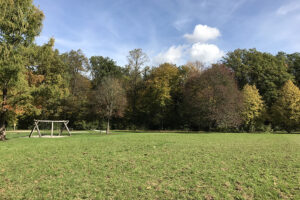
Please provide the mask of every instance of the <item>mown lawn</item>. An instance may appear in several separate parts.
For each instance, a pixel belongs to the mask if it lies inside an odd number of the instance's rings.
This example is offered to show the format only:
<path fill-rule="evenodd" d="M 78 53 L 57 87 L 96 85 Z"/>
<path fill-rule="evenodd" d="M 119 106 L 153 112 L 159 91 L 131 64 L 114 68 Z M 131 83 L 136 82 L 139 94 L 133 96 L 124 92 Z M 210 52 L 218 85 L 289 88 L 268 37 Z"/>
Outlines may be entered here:
<path fill-rule="evenodd" d="M 9 141 L 0 143 L 0 199 L 300 199 L 300 135 L 276 134 L 226 134 L 218 133 L 202 134 L 164 133 L 116 133 L 107 136 L 103 134 L 83 132 L 70 137 L 53 139 L 39 138 L 25 138 L 20 136 L 27 134 L 8 134 Z"/>

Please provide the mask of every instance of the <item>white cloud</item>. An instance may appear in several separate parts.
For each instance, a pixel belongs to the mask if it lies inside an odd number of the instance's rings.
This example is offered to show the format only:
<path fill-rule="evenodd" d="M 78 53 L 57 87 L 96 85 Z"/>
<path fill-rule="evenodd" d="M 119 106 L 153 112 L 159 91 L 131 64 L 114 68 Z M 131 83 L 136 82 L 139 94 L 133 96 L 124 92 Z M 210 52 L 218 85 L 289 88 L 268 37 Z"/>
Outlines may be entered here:
<path fill-rule="evenodd" d="M 199 61 L 205 65 L 209 65 L 217 62 L 226 54 L 215 45 L 213 44 L 204 44 L 199 42 L 192 45 L 187 45 L 171 46 L 167 51 L 163 52 L 162 52 L 155 57 L 153 61 L 154 61 L 153 64 L 161 64 L 167 62 L 167 63 L 178 64 L 178 65 L 186 63 L 188 61 Z"/>
<path fill-rule="evenodd" d="M 215 63 L 221 59 L 224 55 L 224 52 L 217 47 L 216 45 L 212 44 L 207 44 L 195 43 L 195 45 L 194 43 L 189 51 L 190 57 L 190 59 L 193 61 L 197 60 L 205 64 L 210 64 Z"/>
<path fill-rule="evenodd" d="M 277 14 L 280 15 L 284 15 L 288 14 L 292 12 L 300 9 L 300 3 L 298 2 L 293 2 L 282 6 L 277 10 Z"/>
<path fill-rule="evenodd" d="M 175 64 L 180 62 L 183 56 L 185 47 L 181 45 L 177 46 L 171 46 L 166 52 L 162 52 L 160 53 L 154 58 L 154 62 L 158 64 L 164 63 L 166 62 L 170 63 Z"/>
<path fill-rule="evenodd" d="M 221 35 L 219 30 L 216 28 L 210 27 L 206 25 L 203 25 L 199 24 L 195 26 L 193 34 L 185 34 L 184 36 L 188 41 L 192 43 L 201 42 L 207 42 L 207 41 L 215 39 Z"/>
<path fill-rule="evenodd" d="M 189 61 L 199 61 L 205 65 L 209 65 L 218 62 L 225 54 L 219 47 L 214 44 L 209 44 L 204 42 L 217 38 L 221 35 L 217 28 L 208 27 L 207 25 L 200 25 L 200 24 L 195 27 L 193 34 L 185 34 L 184 37 L 193 44 L 175 45 L 171 46 L 167 51 L 159 53 L 154 59 L 154 64 L 160 64 L 166 62 L 176 64 L 183 64 Z"/>

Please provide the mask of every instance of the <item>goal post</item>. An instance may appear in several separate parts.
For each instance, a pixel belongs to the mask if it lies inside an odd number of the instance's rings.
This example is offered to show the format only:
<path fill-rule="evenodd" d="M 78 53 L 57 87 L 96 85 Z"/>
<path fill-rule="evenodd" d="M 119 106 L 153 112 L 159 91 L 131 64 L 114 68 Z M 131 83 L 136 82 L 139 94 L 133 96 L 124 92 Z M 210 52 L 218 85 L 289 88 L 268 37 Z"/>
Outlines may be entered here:
<path fill-rule="evenodd" d="M 69 136 L 71 136 L 71 134 L 67 125 L 70 122 L 67 120 L 34 120 L 34 126 L 31 131 L 29 135 L 29 139 L 30 138 L 35 130 L 37 130 L 37 132 L 40 138 L 41 137 L 42 137 L 39 127 L 39 124 L 42 123 L 51 123 L 51 137 L 53 137 L 54 127 L 54 123 L 61 123 L 63 124 L 62 128 L 59 132 L 59 136 L 61 135 L 64 128 L 67 130 Z"/>

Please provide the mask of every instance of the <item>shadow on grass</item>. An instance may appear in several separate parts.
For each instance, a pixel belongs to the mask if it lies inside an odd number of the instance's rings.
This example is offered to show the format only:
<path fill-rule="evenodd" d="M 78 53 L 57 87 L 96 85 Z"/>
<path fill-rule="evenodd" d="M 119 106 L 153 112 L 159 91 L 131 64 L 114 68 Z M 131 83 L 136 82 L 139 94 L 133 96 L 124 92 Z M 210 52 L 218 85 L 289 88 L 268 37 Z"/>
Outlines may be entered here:
<path fill-rule="evenodd" d="M 284 134 L 289 135 L 300 134 L 300 131 L 297 131 L 289 133 L 284 131 L 274 131 L 276 132 L 272 132 L 272 134 Z"/>

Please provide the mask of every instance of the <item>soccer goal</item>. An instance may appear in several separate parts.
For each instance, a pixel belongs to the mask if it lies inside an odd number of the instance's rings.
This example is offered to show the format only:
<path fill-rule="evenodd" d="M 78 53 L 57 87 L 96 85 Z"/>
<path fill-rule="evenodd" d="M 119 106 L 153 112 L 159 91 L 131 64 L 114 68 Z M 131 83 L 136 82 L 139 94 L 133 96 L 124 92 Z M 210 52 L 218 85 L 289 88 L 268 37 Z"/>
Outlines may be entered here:
<path fill-rule="evenodd" d="M 71 136 L 71 134 L 67 125 L 70 122 L 67 120 L 34 120 L 34 126 L 31 131 L 29 135 L 29 139 L 30 138 L 35 130 L 36 130 L 39 136 L 39 137 L 43 137 L 42 136 L 40 128 L 40 125 L 43 124 L 50 124 L 51 126 L 50 130 L 51 130 L 50 136 L 53 137 L 54 135 L 54 125 L 56 124 L 61 126 L 56 126 L 59 127 L 58 136 L 61 136 L 64 129 L 66 129 L 68 133 L 69 136 Z M 48 129 L 49 131 L 49 128 Z"/>

